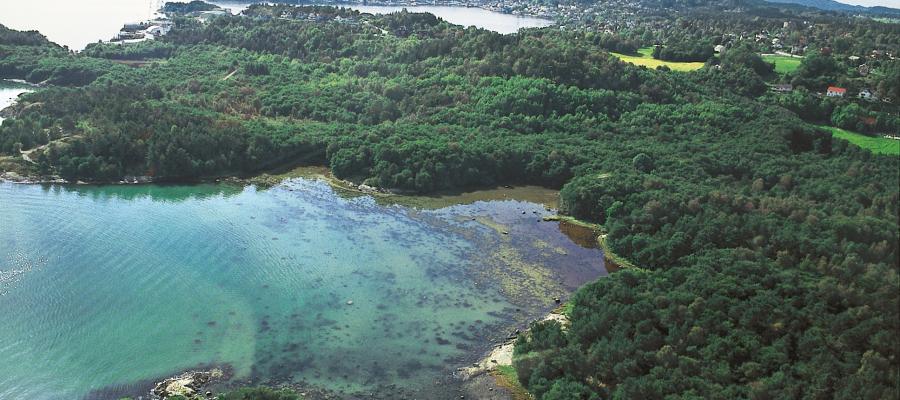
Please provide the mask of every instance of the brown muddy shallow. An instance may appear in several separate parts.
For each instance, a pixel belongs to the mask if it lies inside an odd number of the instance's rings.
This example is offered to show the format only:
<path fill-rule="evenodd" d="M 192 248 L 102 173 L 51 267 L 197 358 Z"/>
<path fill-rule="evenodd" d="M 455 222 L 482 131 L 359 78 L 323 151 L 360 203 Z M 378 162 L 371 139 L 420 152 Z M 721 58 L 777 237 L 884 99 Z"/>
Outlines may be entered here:
<path fill-rule="evenodd" d="M 394 204 L 423 209 L 434 209 L 458 205 L 471 204 L 479 201 L 510 200 L 534 203 L 542 205 L 549 209 L 556 209 L 558 205 L 558 191 L 544 187 L 529 185 L 501 185 L 491 188 L 484 188 L 438 193 L 429 195 L 397 194 L 386 192 L 372 192 L 359 189 L 359 185 L 351 182 L 338 179 L 333 176 L 328 168 L 323 166 L 301 166 L 284 171 L 265 175 L 249 180 L 250 183 L 276 183 L 286 179 L 294 178 L 321 179 L 332 185 L 341 195 L 350 197 L 366 195 L 372 195 L 378 203 L 387 205 Z"/>

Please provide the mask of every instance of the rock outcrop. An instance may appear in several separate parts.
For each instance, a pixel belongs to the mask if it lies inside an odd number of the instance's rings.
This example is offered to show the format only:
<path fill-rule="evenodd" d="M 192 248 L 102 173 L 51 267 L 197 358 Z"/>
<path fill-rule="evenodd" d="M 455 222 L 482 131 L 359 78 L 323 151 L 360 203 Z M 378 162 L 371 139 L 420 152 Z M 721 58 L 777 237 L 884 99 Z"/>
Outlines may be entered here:
<path fill-rule="evenodd" d="M 175 396 L 191 397 L 200 393 L 201 389 L 206 385 L 218 379 L 222 378 L 224 374 L 222 370 L 218 369 L 214 369 L 207 371 L 190 371 L 174 377 L 166 379 L 158 383 L 150 393 L 158 398 L 164 399 Z"/>

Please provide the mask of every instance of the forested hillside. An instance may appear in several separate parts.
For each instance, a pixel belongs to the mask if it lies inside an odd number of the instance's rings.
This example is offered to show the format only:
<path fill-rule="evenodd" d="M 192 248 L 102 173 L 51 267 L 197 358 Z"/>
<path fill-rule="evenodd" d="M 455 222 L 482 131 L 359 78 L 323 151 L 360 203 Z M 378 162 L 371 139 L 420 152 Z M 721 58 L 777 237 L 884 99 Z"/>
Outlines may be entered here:
<path fill-rule="evenodd" d="M 587 285 L 576 294 L 570 329 L 552 323 L 539 325 L 515 349 L 520 380 L 540 399 L 785 398 L 896 398 L 900 393 L 900 284 L 898 258 L 899 158 L 877 156 L 808 125 L 792 111 L 759 97 L 767 90 L 756 53 L 738 47 L 717 66 L 686 73 L 634 67 L 606 53 L 604 35 L 546 29 L 507 35 L 449 25 L 430 15 L 402 13 L 363 20 L 343 10 L 341 20 L 317 23 L 271 18 L 272 8 L 256 6 L 244 17 L 222 17 L 205 24 L 185 19 L 163 40 L 128 46 L 94 44 L 79 55 L 68 54 L 41 40 L 10 31 L 0 31 L 0 76 L 53 84 L 26 97 L 0 129 L 0 153 L 16 157 L 20 150 L 51 144 L 34 156 L 38 173 L 57 173 L 70 180 L 117 180 L 126 175 L 149 175 L 161 180 L 179 180 L 256 172 L 280 165 L 328 164 L 336 176 L 383 187 L 419 192 L 510 183 L 529 183 L 561 188 L 562 212 L 604 225 L 610 248 L 639 266 Z M 142 60 L 139 68 L 121 63 Z"/>
<path fill-rule="evenodd" d="M 880 6 L 870 7 L 849 4 L 832 0 L 764 0 L 772 3 L 795 4 L 823 10 L 853 12 L 879 14 L 895 16 L 900 15 L 900 11 L 896 7 L 892 8 Z"/>

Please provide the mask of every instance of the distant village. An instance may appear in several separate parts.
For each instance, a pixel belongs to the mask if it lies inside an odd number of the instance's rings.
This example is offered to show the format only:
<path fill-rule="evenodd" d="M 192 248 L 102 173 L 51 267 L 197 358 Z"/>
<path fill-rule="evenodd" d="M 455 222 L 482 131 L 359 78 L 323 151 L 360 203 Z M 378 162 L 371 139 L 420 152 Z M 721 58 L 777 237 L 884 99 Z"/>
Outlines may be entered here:
<path fill-rule="evenodd" d="M 161 17 L 144 22 L 134 23 L 126 23 L 121 30 L 110 42 L 115 43 L 134 43 L 153 39 L 157 37 L 163 36 L 169 32 L 173 26 L 173 22 L 165 17 Z"/>
<path fill-rule="evenodd" d="M 772 32 L 765 30 L 757 32 L 725 35 L 722 40 L 722 44 L 716 46 L 716 53 L 724 51 L 733 44 L 745 41 L 752 41 L 760 48 L 772 51 L 764 54 L 777 56 L 802 58 L 811 48 L 806 39 L 801 39 L 790 45 L 786 44 L 791 33 L 810 25 L 809 20 L 799 23 L 785 20 L 782 29 Z M 871 64 L 878 61 L 895 60 L 897 56 L 890 51 L 876 49 L 867 54 L 846 56 L 843 58 L 848 65 L 852 66 L 860 77 L 867 77 L 872 69 Z M 891 104 L 894 99 L 886 98 L 880 99 L 872 89 L 862 87 L 858 92 L 849 93 L 847 88 L 836 86 L 829 86 L 824 93 L 819 94 L 828 97 L 838 97 L 842 98 L 854 96 L 862 100 L 873 101 L 883 101 Z M 789 93 L 793 91 L 793 84 L 776 84 L 771 87 L 772 91 L 778 93 Z M 827 47 L 816 47 L 815 50 L 824 55 L 832 55 L 832 48 Z"/>
<path fill-rule="evenodd" d="M 633 17 L 646 8 L 635 1 L 613 0 L 604 6 L 584 6 L 579 4 L 550 6 L 531 0 L 494 0 L 490 1 L 476 0 L 469 1 L 455 0 L 437 0 L 433 1 L 401 0 L 322 0 L 305 3 L 303 5 L 329 5 L 337 7 L 351 5 L 408 7 L 421 6 L 444 6 L 475 7 L 507 14 L 543 18 L 553 20 L 559 23 L 565 21 L 570 24 L 581 25 L 587 17 L 594 16 L 598 20 L 611 21 L 626 21 L 629 16 Z M 116 37 L 110 41 L 121 43 L 149 40 L 166 34 L 171 27 L 171 21 L 161 12 L 158 18 L 140 23 L 126 24 Z M 187 14 L 204 20 L 217 15 L 225 15 L 229 11 L 218 8 L 214 10 L 195 11 Z M 624 27 L 634 25 L 625 23 L 612 25 Z M 306 16 L 311 20 L 315 20 L 316 16 Z M 560 28 L 566 28 L 561 23 Z"/>
<path fill-rule="evenodd" d="M 308 2 L 308 5 L 328 5 L 337 7 L 351 5 L 407 7 L 422 6 L 443 6 L 476 7 L 491 11 L 509 14 L 544 18 L 556 21 L 558 29 L 586 30 L 613 35 L 640 27 L 655 29 L 665 29 L 667 24 L 671 24 L 671 19 L 661 18 L 657 20 L 652 17 L 659 14 L 661 10 L 657 8 L 649 8 L 637 0 L 610 0 L 602 4 L 587 4 L 574 2 L 552 6 L 533 0 L 420 0 L 321 0 Z M 813 47 L 816 40 L 815 24 L 809 21 L 793 21 L 784 22 L 778 29 L 767 29 L 727 33 L 715 41 L 714 50 L 717 55 L 740 43 L 752 42 L 765 55 L 801 57 L 812 48 L 826 55 L 832 51 L 829 47 Z M 126 24 L 110 42 L 124 44 L 151 40 L 166 35 L 175 24 L 160 8 L 154 18 L 143 22 Z M 265 16 L 256 15 L 257 19 L 270 17 L 317 22 L 331 21 L 356 25 L 362 22 L 352 13 L 341 13 L 325 14 L 313 12 L 285 11 L 281 15 Z M 846 61 L 856 68 L 859 76 L 866 77 L 870 71 L 870 61 L 895 60 L 897 55 L 888 50 L 875 49 L 868 54 L 846 56 Z M 857 97 L 863 100 L 892 102 L 892 99 L 879 99 L 871 89 L 864 88 L 852 94 L 845 88 L 831 85 L 821 96 L 834 97 Z M 212 18 L 229 14 L 229 10 L 207 4 L 206 8 L 177 13 L 182 16 L 193 17 L 203 21 Z M 778 93 L 791 93 L 794 89 L 792 84 L 772 84 L 771 91 Z M 407 32 L 393 32 L 401 36 L 407 36 Z"/>
<path fill-rule="evenodd" d="M 351 5 L 407 7 L 422 6 L 444 6 L 475 7 L 496 12 L 549 19 L 555 21 L 560 29 L 581 29 L 613 34 L 643 25 L 649 28 L 662 29 L 667 24 L 671 24 L 671 20 L 662 19 L 657 23 L 647 25 L 646 17 L 669 11 L 647 6 L 638 0 L 608 0 L 601 4 L 567 3 L 561 2 L 553 6 L 534 0 L 318 0 L 305 2 L 301 5 L 329 5 L 337 7 Z M 816 38 L 803 35 L 798 37 L 792 33 L 815 27 L 811 21 L 785 21 L 780 29 L 772 31 L 765 29 L 758 31 L 735 32 L 724 35 L 716 46 L 717 53 L 738 42 L 752 41 L 761 47 L 776 54 L 802 55 L 809 49 L 810 41 Z M 159 18 L 142 23 L 126 25 L 114 40 L 121 42 L 150 39 L 166 34 L 171 27 L 171 22 L 160 11 Z M 227 10 L 217 7 L 213 9 L 192 12 L 188 15 L 202 19 L 228 14 Z M 896 55 L 889 50 L 872 50 L 871 58 L 895 59 Z M 857 55 L 857 61 L 868 55 Z M 307 16 L 313 20 L 316 16 Z"/>

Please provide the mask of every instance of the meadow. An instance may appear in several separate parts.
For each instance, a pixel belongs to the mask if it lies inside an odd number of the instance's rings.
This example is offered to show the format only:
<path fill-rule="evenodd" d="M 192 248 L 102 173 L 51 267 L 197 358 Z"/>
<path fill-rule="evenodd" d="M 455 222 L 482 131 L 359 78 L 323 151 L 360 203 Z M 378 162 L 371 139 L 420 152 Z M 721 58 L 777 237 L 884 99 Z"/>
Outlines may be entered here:
<path fill-rule="evenodd" d="M 790 73 L 796 70 L 800 65 L 803 59 L 802 57 L 793 57 L 775 54 L 768 54 L 766 55 L 761 55 L 764 61 L 775 64 L 775 71 L 780 74 Z"/>
<path fill-rule="evenodd" d="M 820 127 L 831 132 L 833 136 L 847 141 L 862 148 L 871 150 L 874 154 L 886 154 L 900 156 L 900 140 L 887 138 L 880 136 L 870 136 L 850 131 L 835 127 L 821 126 Z"/>
<path fill-rule="evenodd" d="M 652 57 L 653 47 L 644 47 L 639 49 L 636 55 L 631 55 L 612 52 L 612 54 L 623 61 L 634 64 L 634 65 L 643 66 L 654 69 L 660 66 L 666 66 L 672 70 L 677 71 L 693 71 L 702 68 L 704 64 L 703 62 L 673 62 L 656 59 Z"/>

